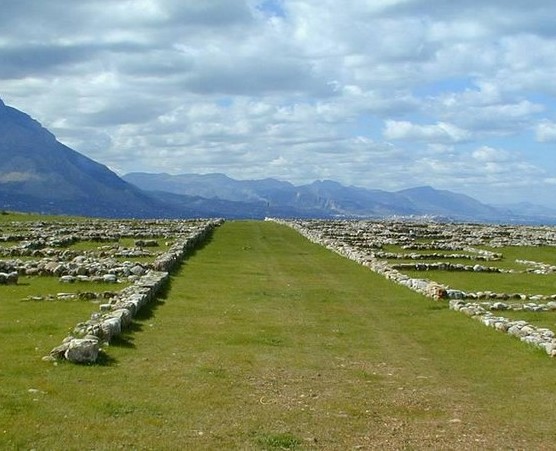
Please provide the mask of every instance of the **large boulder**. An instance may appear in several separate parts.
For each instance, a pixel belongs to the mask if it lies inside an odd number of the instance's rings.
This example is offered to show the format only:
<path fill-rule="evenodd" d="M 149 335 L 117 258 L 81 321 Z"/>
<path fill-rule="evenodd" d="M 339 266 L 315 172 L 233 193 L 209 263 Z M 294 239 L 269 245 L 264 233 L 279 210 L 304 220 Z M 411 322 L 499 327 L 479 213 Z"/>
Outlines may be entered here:
<path fill-rule="evenodd" d="M 18 273 L 17 271 L 13 271 L 9 273 L 0 272 L 0 284 L 2 285 L 17 284 L 18 280 Z"/>
<path fill-rule="evenodd" d="M 74 363 L 93 363 L 97 360 L 100 349 L 99 340 L 92 338 L 75 338 L 70 341 L 64 355 L 66 359 Z"/>
<path fill-rule="evenodd" d="M 113 337 L 117 336 L 121 333 L 122 329 L 121 319 L 118 317 L 109 317 L 101 322 L 100 326 L 102 338 L 105 342 L 109 342 Z"/>

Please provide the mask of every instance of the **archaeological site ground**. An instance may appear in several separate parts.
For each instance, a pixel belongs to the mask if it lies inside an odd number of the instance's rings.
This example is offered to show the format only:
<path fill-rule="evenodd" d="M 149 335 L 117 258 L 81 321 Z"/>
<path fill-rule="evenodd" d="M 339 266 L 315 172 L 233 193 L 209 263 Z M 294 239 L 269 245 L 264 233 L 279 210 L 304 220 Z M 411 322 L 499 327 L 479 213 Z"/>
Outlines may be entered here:
<path fill-rule="evenodd" d="M 398 221 L 217 221 L 213 220 L 125 221 L 53 217 L 8 213 L 0 218 L 0 449 L 70 450 L 155 449 L 326 449 L 553 449 L 556 396 L 556 228 Z"/>

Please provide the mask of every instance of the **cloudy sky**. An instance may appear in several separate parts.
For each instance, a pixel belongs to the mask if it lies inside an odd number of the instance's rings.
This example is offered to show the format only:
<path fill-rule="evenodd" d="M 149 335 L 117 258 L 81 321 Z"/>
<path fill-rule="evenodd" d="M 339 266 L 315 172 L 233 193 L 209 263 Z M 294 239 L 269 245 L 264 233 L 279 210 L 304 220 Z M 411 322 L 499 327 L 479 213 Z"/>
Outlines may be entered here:
<path fill-rule="evenodd" d="M 330 178 L 345 184 L 392 191 L 423 185 L 464 193 L 490 203 L 533 202 L 552 206 L 556 191 L 556 6 L 553 0 L 15 0 L 2 0 L 0 20 L 0 97 L 7 104 L 27 112 L 55 134 L 61 142 L 123 174 L 134 171 L 180 173 L 224 173 L 239 180 L 272 177 L 300 184 Z"/>

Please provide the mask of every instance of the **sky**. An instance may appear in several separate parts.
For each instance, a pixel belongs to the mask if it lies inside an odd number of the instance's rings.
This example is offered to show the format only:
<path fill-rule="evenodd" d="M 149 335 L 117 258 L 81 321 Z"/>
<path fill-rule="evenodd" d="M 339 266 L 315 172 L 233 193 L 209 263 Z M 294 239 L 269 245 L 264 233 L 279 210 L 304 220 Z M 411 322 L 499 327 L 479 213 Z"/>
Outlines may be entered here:
<path fill-rule="evenodd" d="M 554 207 L 556 187 L 556 5 L 551 0 L 51 0 L 2 0 L 0 20 L 0 98 L 6 103 L 31 115 L 56 135 L 61 142 L 118 172 L 219 173 L 238 179 L 276 178 L 299 185 L 326 178 L 343 184 L 392 191 L 426 185 L 466 194 L 491 204 L 528 202 Z"/>

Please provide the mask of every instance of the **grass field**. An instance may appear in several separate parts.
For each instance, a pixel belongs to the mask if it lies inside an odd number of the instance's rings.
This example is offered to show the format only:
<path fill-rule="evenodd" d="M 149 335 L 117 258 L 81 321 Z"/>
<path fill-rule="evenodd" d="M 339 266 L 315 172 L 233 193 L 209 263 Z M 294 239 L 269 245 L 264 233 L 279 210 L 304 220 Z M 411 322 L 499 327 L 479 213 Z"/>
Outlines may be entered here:
<path fill-rule="evenodd" d="M 525 273 L 518 274 L 504 273 L 500 273 L 448 271 L 434 270 L 426 271 L 402 270 L 403 273 L 415 278 L 426 278 L 448 286 L 454 289 L 473 292 L 482 291 L 491 291 L 499 293 L 522 293 L 532 295 L 551 295 L 556 294 L 556 274 L 550 274 L 544 275 Z"/>
<path fill-rule="evenodd" d="M 60 222 L 75 221 L 79 222 L 83 221 L 87 221 L 88 219 L 83 217 L 67 216 L 63 216 L 47 215 L 32 213 L 16 212 L 6 211 L 2 211 L 0 214 L 0 224 L 5 225 L 15 221 L 20 222 L 36 222 L 34 221 L 47 222 L 53 221 Z"/>
<path fill-rule="evenodd" d="M 89 303 L 23 303 L 16 299 L 0 299 L 0 449 L 332 449 L 553 449 L 556 396 L 555 362 L 537 350 L 395 284 L 302 238 L 289 228 L 266 222 L 229 222 L 217 229 L 209 243 L 194 253 L 175 275 L 165 297 L 135 319 L 131 330 L 111 346 L 102 365 L 50 364 L 39 360 L 93 309 Z"/>

